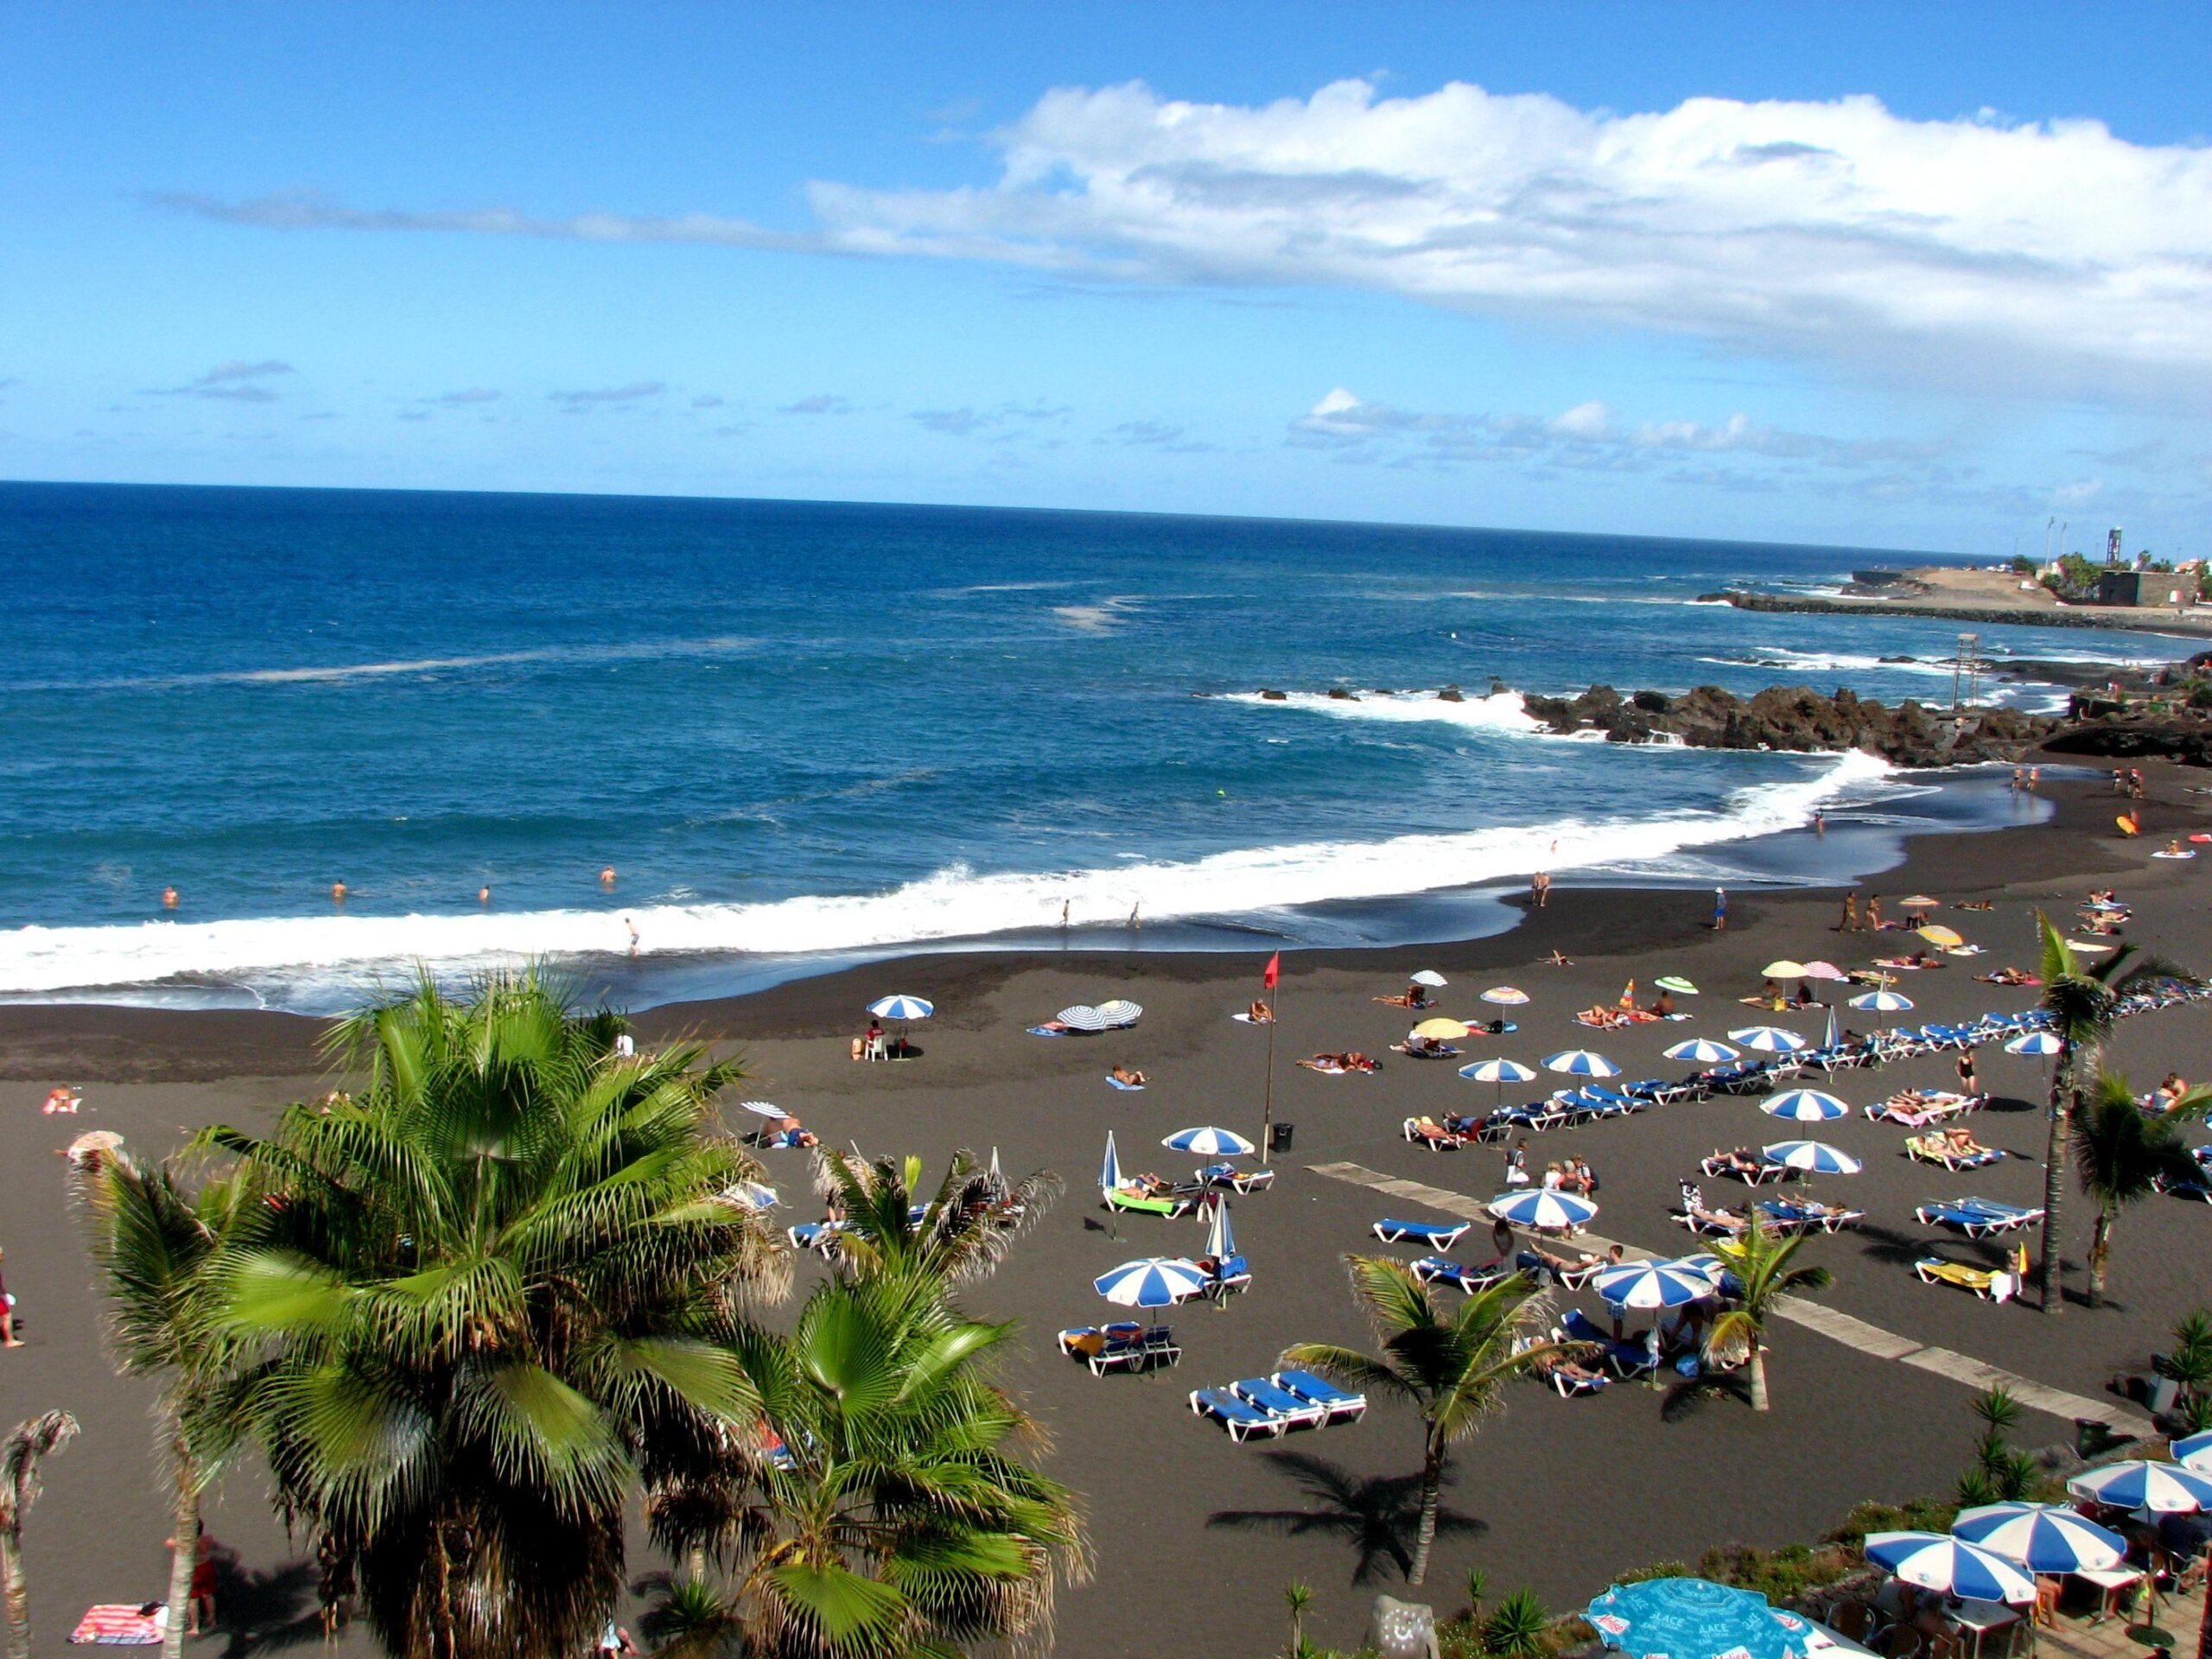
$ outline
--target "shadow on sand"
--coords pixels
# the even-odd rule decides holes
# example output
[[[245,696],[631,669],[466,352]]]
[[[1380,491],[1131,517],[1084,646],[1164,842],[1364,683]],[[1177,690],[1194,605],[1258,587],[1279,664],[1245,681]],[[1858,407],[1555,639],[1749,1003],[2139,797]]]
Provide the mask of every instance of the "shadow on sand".
[[[1324,1459],[1304,1452],[1278,1449],[1262,1453],[1265,1462],[1310,1501],[1305,1508],[1215,1511],[1208,1516],[1209,1527],[1238,1529],[1298,1538],[1315,1535],[1340,1538],[1354,1555],[1351,1585],[1367,1585],[1391,1567],[1401,1579],[1410,1568],[1420,1515],[1420,1474],[1383,1477],[1360,1477]],[[1447,1503],[1440,1511],[1437,1539],[1476,1537],[1488,1530],[1487,1523],[1453,1510]]]

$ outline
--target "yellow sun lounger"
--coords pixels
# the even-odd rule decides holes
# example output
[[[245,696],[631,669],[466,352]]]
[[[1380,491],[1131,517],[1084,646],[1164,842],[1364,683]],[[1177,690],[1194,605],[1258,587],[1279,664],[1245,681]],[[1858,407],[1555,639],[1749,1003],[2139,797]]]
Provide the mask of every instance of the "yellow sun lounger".
[[[2012,1299],[2018,1288],[2018,1281],[2010,1272],[1985,1270],[1936,1258],[1926,1258],[1915,1262],[1914,1272],[1923,1283],[1948,1285],[1967,1291],[1979,1298],[2000,1303]]]

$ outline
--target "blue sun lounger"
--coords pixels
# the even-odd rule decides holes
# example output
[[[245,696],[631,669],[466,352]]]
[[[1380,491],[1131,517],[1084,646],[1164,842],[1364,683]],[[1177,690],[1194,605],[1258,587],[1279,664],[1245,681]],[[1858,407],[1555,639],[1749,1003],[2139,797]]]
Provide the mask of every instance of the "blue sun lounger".
[[[1471,1268],[1442,1256],[1432,1255],[1419,1259],[1411,1265],[1410,1272],[1423,1283],[1446,1283],[1471,1295],[1503,1282],[1519,1270],[1512,1262],[1501,1260]]]
[[[1936,1201],[1916,1208],[1915,1215],[1924,1224],[1949,1226],[1970,1237],[1978,1237],[2031,1224],[2043,1219],[2044,1210],[2001,1204],[1977,1198]]]
[[[1084,1362],[1095,1376],[1103,1377],[1115,1370],[1147,1371],[1176,1363],[1182,1355],[1169,1326],[1146,1327],[1132,1321],[1065,1330],[1058,1333],[1058,1341],[1061,1352]]]
[[[837,1221],[797,1224],[786,1230],[786,1237],[794,1249],[813,1249],[826,1255],[830,1252],[839,1234],[845,1230],[847,1224]]]
[[[1257,1436],[1277,1437],[1292,1427],[1288,1420],[1250,1403],[1229,1389],[1194,1389],[1188,1398],[1193,1414],[1219,1422],[1234,1441],[1243,1442]]]
[[[1284,1419],[1290,1426],[1319,1428],[1327,1425],[1330,1415],[1327,1408],[1289,1392],[1274,1383],[1271,1378],[1261,1377],[1239,1380],[1230,1385],[1231,1391],[1249,1403]]]
[[[2194,1147],[2190,1154],[2202,1173],[2194,1179],[2171,1180],[2163,1175],[2155,1178],[2154,1184],[2159,1191],[2175,1196],[2212,1204],[2212,1146]]]
[[[1368,1407],[1366,1395],[1346,1391],[1311,1373],[1301,1370],[1287,1370],[1275,1372],[1271,1380],[1278,1388],[1307,1403],[1325,1408],[1332,1423],[1358,1421]]]
[[[1196,1172],[1193,1179],[1210,1188],[1227,1188],[1243,1195],[1270,1186],[1277,1173],[1272,1168],[1241,1169],[1226,1160],[1207,1166]]]
[[[1785,1231],[1802,1232],[1816,1230],[1829,1234],[1865,1220],[1865,1211],[1842,1207],[1815,1207],[1801,1201],[1784,1199],[1760,1200],[1755,1206],[1770,1225]]]
[[[1372,1231],[1378,1239],[1389,1243],[1414,1243],[1438,1252],[1448,1251],[1469,1229],[1470,1223],[1437,1224],[1385,1218],[1372,1224]]]
[[[1624,1382],[1651,1374],[1656,1370],[1660,1355],[1643,1341],[1615,1340],[1609,1332],[1577,1309],[1569,1311],[1562,1323],[1562,1330],[1572,1341],[1592,1344],[1600,1348],[1608,1366]]]

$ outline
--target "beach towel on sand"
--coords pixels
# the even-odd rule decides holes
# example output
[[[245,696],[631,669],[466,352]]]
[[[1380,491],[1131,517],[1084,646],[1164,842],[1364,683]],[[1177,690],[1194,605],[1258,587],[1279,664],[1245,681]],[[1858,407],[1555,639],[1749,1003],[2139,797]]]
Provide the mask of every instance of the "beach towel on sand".
[[[166,1605],[156,1603],[151,1612],[142,1611],[143,1604],[97,1605],[90,1608],[68,1639],[73,1644],[156,1645],[162,1641],[168,1618]]]
[[[1112,1087],[1123,1091],[1142,1091],[1146,1085],[1141,1084],[1127,1083],[1109,1074],[1107,1080]]]

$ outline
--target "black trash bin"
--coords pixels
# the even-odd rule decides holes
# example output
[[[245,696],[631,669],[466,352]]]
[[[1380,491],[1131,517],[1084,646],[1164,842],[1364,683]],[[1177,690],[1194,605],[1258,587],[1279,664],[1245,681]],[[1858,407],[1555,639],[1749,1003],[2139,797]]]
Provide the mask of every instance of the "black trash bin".
[[[1271,1126],[1268,1146],[1271,1153],[1287,1153],[1293,1147],[1294,1124],[1286,1122],[1278,1122]]]

